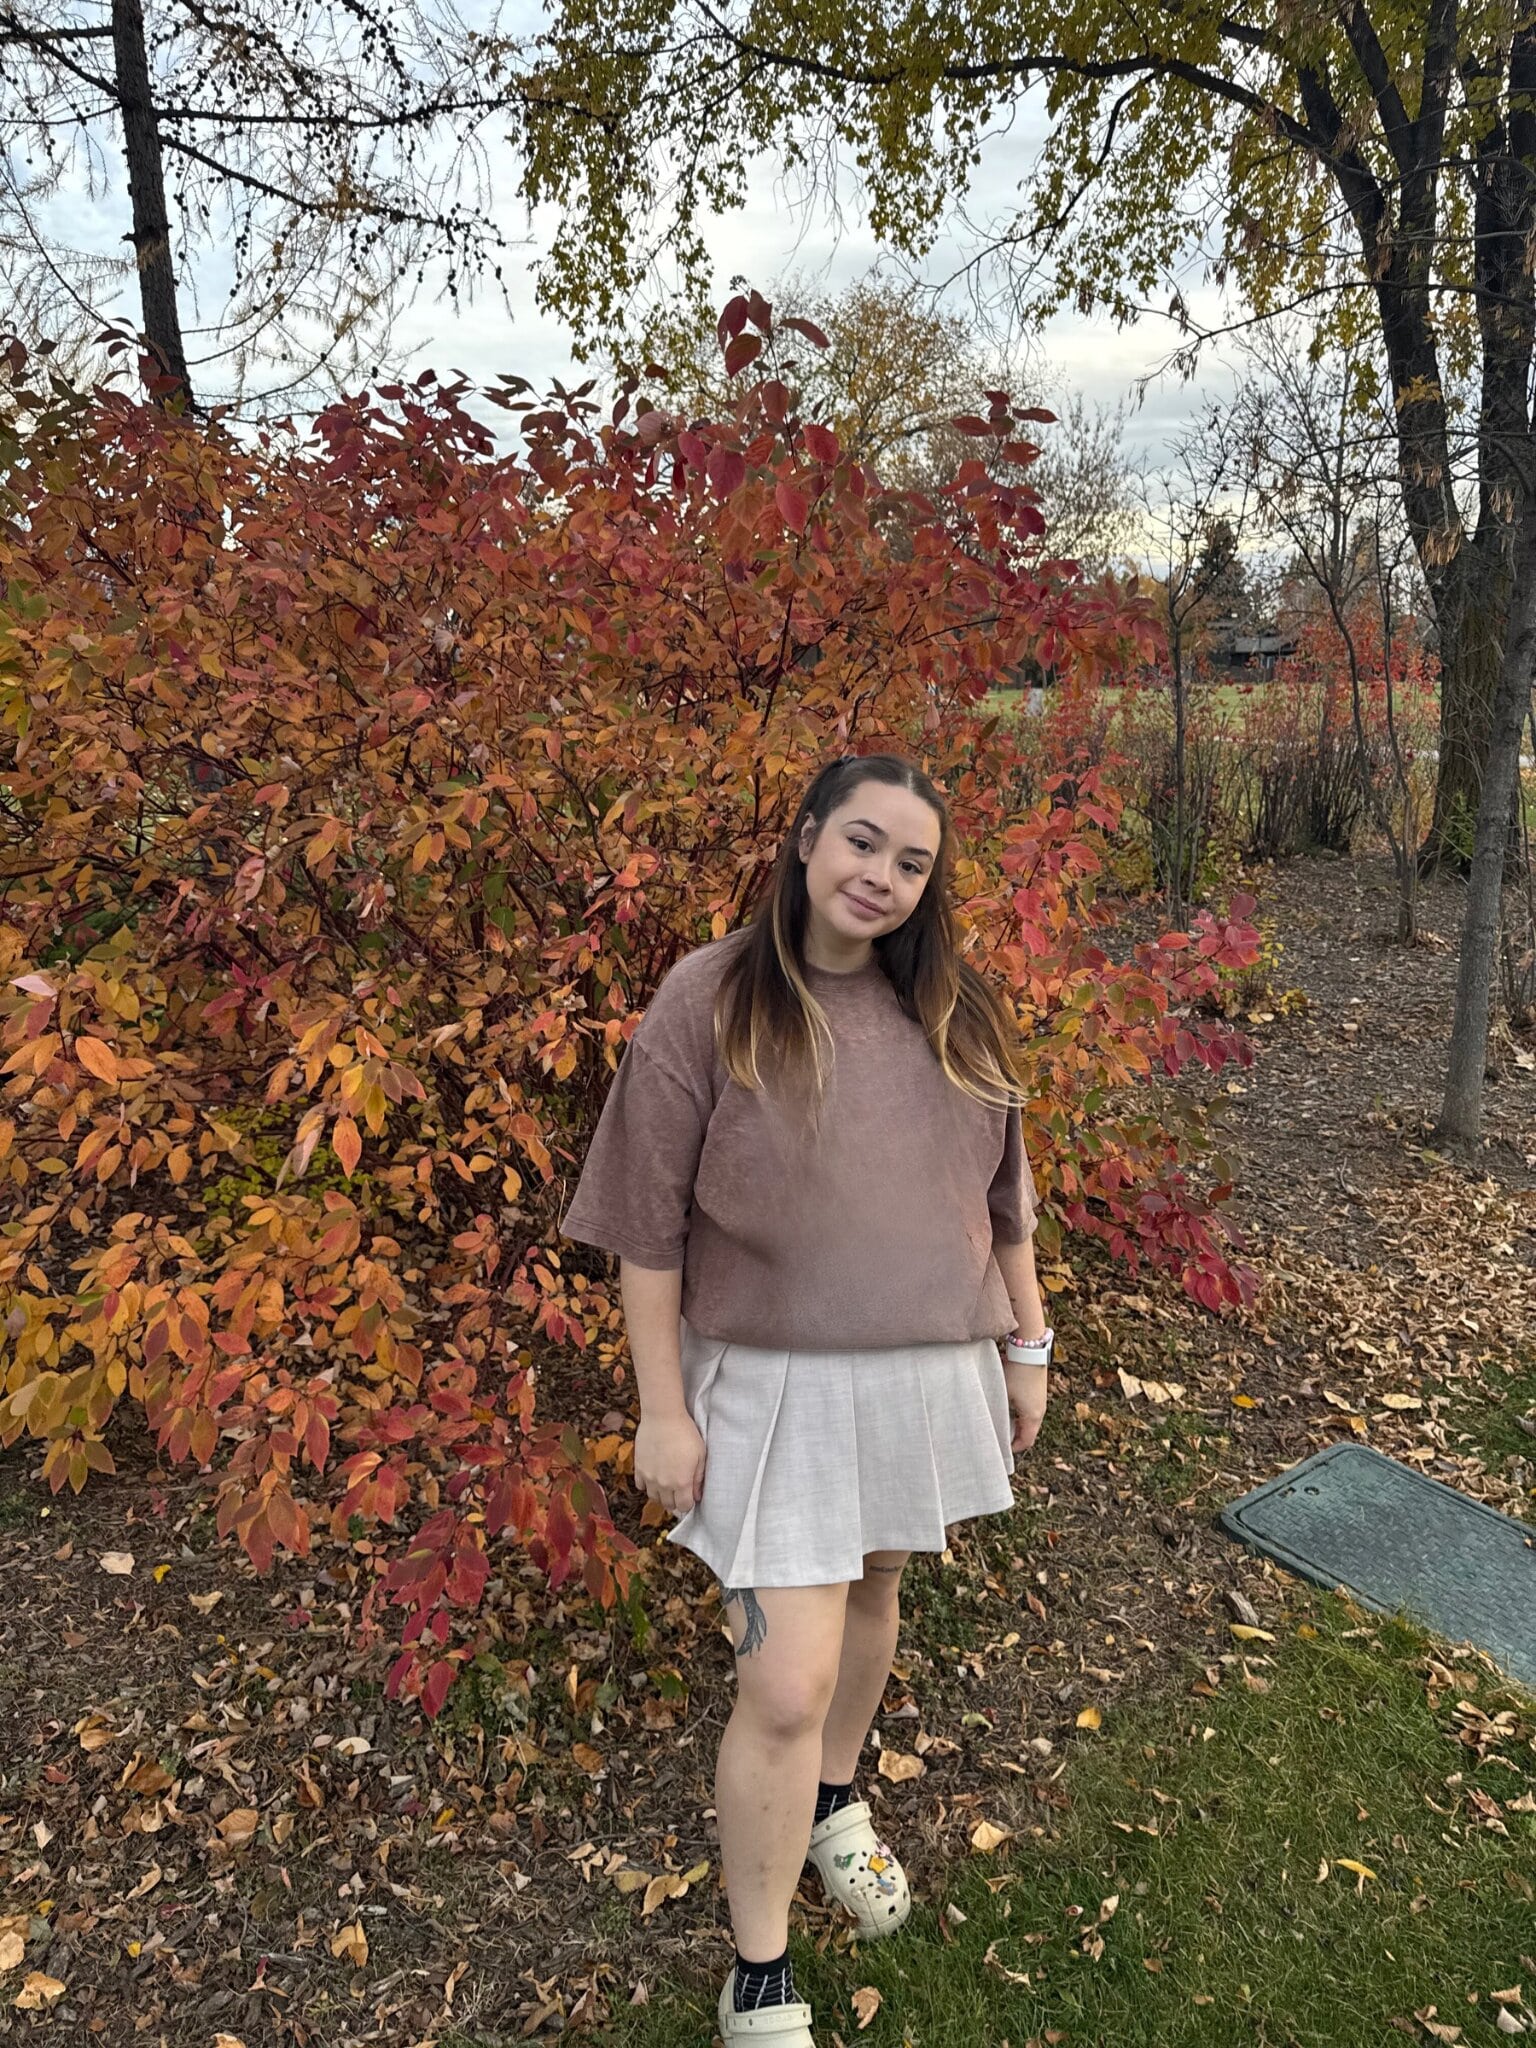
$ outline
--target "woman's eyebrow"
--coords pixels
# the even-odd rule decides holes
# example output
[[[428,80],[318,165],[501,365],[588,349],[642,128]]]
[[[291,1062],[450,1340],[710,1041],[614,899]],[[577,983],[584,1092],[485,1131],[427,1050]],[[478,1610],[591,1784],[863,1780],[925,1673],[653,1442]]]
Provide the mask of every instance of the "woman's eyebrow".
[[[866,819],[848,820],[849,827],[856,825],[865,828],[882,840],[888,836],[884,829]],[[932,861],[935,857],[931,850],[924,847],[909,846],[901,850],[906,854],[919,856]]]

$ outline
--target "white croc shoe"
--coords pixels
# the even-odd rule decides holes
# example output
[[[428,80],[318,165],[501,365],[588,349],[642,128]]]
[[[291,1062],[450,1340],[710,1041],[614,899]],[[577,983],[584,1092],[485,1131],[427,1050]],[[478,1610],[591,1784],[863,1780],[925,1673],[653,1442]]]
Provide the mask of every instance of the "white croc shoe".
[[[820,1876],[828,1900],[842,1905],[852,1916],[863,1939],[877,1939],[893,1934],[903,1926],[911,1910],[911,1896],[905,1873],[887,1845],[876,1836],[868,1803],[855,1800],[812,1828],[808,1857]]]
[[[735,1968],[734,1963],[720,1994],[717,2012],[717,2029],[725,2048],[734,2048],[734,2043],[772,2041],[780,2048],[817,2048],[811,2030],[811,2009],[808,2004],[798,2002],[738,2012],[734,2008],[734,1988]]]

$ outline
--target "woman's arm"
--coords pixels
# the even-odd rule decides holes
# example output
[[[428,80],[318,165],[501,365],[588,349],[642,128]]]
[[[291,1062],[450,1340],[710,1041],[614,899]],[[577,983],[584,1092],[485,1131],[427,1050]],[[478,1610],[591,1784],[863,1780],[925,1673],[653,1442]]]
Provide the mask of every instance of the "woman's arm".
[[[1032,1235],[1017,1244],[995,1243],[992,1250],[1008,1290],[1018,1331],[1024,1338],[1037,1338],[1045,1334],[1046,1316],[1036,1276]],[[1048,1399],[1049,1369],[1040,1365],[1006,1363],[1005,1376],[1014,1423],[1012,1447],[1017,1452],[1032,1447],[1044,1417]]]
[[[620,1257],[620,1292],[625,1324],[641,1407],[641,1419],[635,1446],[635,1486],[679,1517],[697,1504],[702,1487],[705,1461],[703,1439],[686,1409],[681,1363],[681,1317],[682,1269],[651,1269]]]
[[[1003,1276],[1014,1312],[1017,1332],[1026,1339],[1041,1337],[1048,1325],[1036,1274],[1032,1234],[1016,1244],[993,1243],[993,1255]]]

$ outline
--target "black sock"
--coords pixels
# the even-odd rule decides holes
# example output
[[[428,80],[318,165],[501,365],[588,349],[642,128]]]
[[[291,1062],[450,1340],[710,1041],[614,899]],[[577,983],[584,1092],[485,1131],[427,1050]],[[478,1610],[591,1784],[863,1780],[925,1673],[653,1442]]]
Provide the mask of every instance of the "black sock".
[[[818,1825],[827,1818],[854,1802],[853,1782],[843,1785],[830,1785],[824,1782],[819,1783],[813,1825]]]
[[[784,1954],[770,1962],[758,1963],[747,1962],[737,1953],[735,1965],[733,2010],[740,2012],[796,2003],[796,1996],[791,1965],[787,1949]]]

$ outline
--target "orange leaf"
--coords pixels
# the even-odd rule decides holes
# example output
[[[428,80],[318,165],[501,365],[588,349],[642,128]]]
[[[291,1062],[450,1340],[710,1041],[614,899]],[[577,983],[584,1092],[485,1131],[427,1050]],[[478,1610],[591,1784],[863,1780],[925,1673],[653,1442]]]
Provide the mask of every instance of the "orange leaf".
[[[349,1179],[355,1172],[362,1157],[362,1140],[357,1126],[352,1116],[342,1116],[333,1127],[331,1141],[332,1149]]]
[[[93,1037],[81,1036],[75,1040],[75,1055],[80,1064],[96,1078],[113,1085],[119,1081],[119,1067],[115,1053],[105,1042]]]

